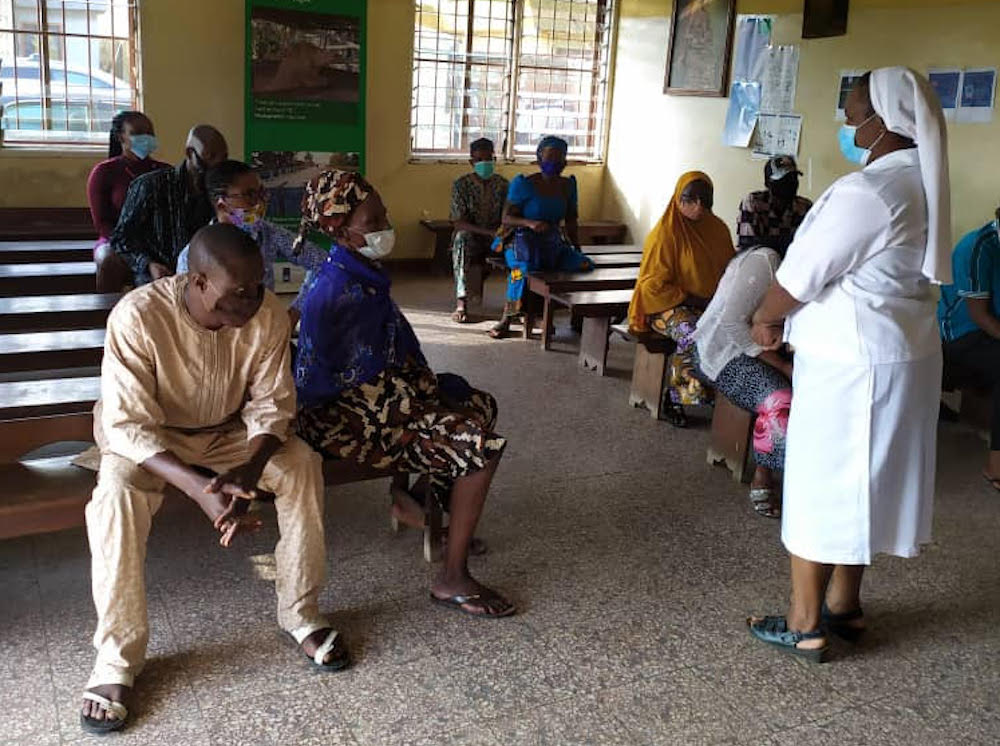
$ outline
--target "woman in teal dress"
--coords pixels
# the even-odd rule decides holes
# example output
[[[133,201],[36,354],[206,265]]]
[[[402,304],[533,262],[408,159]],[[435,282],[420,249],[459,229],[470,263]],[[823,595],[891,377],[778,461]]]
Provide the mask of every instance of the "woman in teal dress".
[[[534,271],[589,271],[594,265],[579,249],[577,183],[574,176],[563,177],[568,147],[566,141],[554,136],[542,138],[536,151],[540,172],[529,176],[519,175],[510,183],[503,218],[503,228],[514,230],[512,240],[504,253],[509,270],[505,305],[502,318],[490,332],[490,336],[501,339],[508,331],[512,320],[520,315],[522,298],[526,283],[526,273]]]

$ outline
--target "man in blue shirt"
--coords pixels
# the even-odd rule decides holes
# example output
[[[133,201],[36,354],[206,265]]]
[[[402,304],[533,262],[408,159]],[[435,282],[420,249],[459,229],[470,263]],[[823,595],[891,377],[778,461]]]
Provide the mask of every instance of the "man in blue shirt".
[[[953,254],[953,284],[942,287],[938,310],[938,316],[943,344],[945,379],[957,384],[969,384],[979,387],[994,389],[991,432],[990,453],[983,474],[996,490],[1000,490],[1000,397],[995,390],[1000,378],[1000,207],[994,220],[960,239]]]

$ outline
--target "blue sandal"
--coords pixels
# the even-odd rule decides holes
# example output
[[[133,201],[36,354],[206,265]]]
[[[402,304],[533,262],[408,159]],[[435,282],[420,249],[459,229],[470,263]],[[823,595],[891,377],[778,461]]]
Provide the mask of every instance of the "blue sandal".
[[[824,638],[826,634],[822,628],[807,632],[790,631],[787,626],[787,619],[783,616],[767,616],[755,622],[752,617],[747,619],[748,628],[752,636],[765,643],[775,647],[787,653],[807,660],[813,663],[820,663],[825,661],[829,645],[824,645],[819,648],[802,648],[796,647],[800,641]]]
[[[824,601],[821,614],[822,624],[832,633],[849,642],[856,643],[865,631],[865,627],[851,626],[848,622],[864,618],[863,610],[859,607],[852,611],[836,614],[830,611]]]

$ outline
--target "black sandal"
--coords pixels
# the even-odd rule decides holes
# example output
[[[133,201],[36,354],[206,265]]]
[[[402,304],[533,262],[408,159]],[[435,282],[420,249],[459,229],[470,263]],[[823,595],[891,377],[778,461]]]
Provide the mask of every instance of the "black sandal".
[[[510,330],[511,321],[510,317],[505,316],[493,327],[489,330],[488,335],[494,339],[503,339]]]
[[[859,627],[848,624],[848,622],[864,618],[863,610],[859,607],[852,611],[836,614],[830,611],[828,607],[824,601],[821,613],[822,624],[832,633],[845,640],[854,643],[858,642],[865,630],[865,627]]]
[[[82,696],[85,700],[96,702],[106,713],[115,714],[115,719],[106,718],[99,720],[80,713],[80,719],[81,727],[87,732],[98,735],[102,735],[120,730],[125,727],[129,713],[125,704],[119,701],[114,701],[94,692],[85,691]]]
[[[678,404],[670,403],[663,408],[662,417],[666,421],[673,426],[680,429],[687,428],[689,424],[686,414],[682,405]]]
[[[458,594],[445,598],[437,597],[432,591],[429,595],[432,602],[438,605],[453,609],[474,617],[496,619],[510,616],[516,613],[517,609],[515,605],[495,592],[484,588],[482,593],[466,595]],[[483,611],[486,602],[493,599],[503,601],[504,605],[500,611],[494,612]],[[481,611],[472,611],[465,607],[472,605]]]

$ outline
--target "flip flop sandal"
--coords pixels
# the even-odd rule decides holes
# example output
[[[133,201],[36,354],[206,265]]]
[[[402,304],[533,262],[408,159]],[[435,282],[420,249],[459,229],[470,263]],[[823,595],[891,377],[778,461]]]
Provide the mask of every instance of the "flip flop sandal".
[[[457,323],[462,324],[468,323],[468,313],[464,310],[458,310],[456,309],[451,316],[452,321]]]
[[[662,418],[675,428],[683,429],[689,427],[689,422],[682,405],[670,403],[662,410]]]
[[[481,594],[475,594],[467,595],[457,594],[447,598],[440,598],[431,593],[429,593],[432,603],[456,610],[468,615],[481,618],[500,618],[510,616],[516,613],[516,606],[508,601],[504,602],[508,605],[499,612],[490,613],[470,611],[464,607],[469,603],[486,598]]]
[[[103,708],[105,712],[115,715],[117,719],[107,720],[98,720],[80,713],[81,727],[86,731],[99,735],[119,731],[125,726],[128,715],[128,709],[122,702],[114,701],[93,692],[87,691],[82,694],[82,699],[94,702]]]
[[[821,619],[823,624],[830,632],[847,641],[857,643],[865,631],[865,627],[859,627],[848,624],[848,622],[865,618],[861,607],[854,610],[838,614],[831,612],[824,601],[822,608]]]
[[[822,628],[807,632],[790,631],[787,626],[787,619],[783,616],[767,616],[754,622],[752,618],[747,618],[747,623],[750,634],[757,639],[786,653],[806,660],[812,663],[821,663],[825,661],[830,646],[826,644],[819,648],[797,648],[798,643],[803,641],[824,638],[826,634]]]
[[[490,337],[494,339],[503,339],[510,330],[511,321],[506,319],[499,322],[487,332]]]
[[[337,631],[331,629],[317,649],[313,656],[305,656],[318,668],[329,671],[337,671],[346,668],[350,663],[349,653],[343,643],[343,639]],[[301,650],[302,643],[319,628],[304,626],[289,633]],[[325,660],[330,653],[335,653],[330,661]]]
[[[773,488],[751,488],[749,494],[754,510],[757,514],[767,518],[778,519],[781,517],[781,510],[780,505],[774,506],[774,498],[775,492]]]

